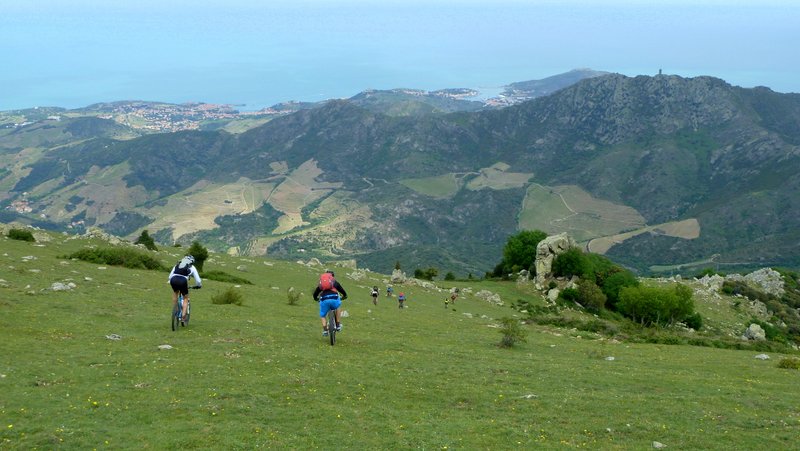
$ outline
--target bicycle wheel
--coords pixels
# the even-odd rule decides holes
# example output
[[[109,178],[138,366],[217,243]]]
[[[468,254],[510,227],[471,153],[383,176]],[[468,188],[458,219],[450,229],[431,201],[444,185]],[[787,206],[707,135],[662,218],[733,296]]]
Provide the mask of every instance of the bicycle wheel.
[[[327,317],[327,325],[330,342],[331,346],[335,345],[336,327],[335,314],[335,310],[329,310]]]
[[[191,309],[191,302],[189,301],[187,301],[187,311],[185,321],[183,321],[181,322],[182,326],[184,326],[188,325],[190,317]]]
[[[171,318],[171,322],[172,330],[174,331],[177,329],[179,320],[180,312],[180,303],[176,303],[172,310]]]

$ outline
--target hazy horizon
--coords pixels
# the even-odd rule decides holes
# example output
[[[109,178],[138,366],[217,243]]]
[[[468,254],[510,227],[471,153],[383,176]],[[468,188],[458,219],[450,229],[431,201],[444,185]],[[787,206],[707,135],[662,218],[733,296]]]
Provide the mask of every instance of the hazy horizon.
[[[99,102],[137,100],[181,103],[190,101],[244,105],[250,110],[289,100],[310,101],[352,96],[366,89],[416,88],[423,89],[500,87],[509,83],[544,78],[580,67],[630,75],[676,74],[687,77],[709,75],[742,87],[765,86],[780,92],[800,92],[795,44],[800,41],[800,4],[775,0],[757,3],[746,1],[631,0],[499,1],[452,0],[377,2],[372,0],[272,2],[265,6],[254,0],[203,1],[169,0],[157,1],[45,0],[18,1],[0,0],[0,47],[4,56],[0,78],[0,110],[45,106],[76,108]]]

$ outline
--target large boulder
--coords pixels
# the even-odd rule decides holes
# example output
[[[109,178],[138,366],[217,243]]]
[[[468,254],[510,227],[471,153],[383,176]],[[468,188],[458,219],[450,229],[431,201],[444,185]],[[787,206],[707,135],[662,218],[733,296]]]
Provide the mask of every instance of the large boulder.
[[[781,297],[784,293],[784,280],[782,275],[778,272],[770,268],[763,268],[743,276],[737,274],[733,274],[726,276],[726,280],[743,281],[750,286],[760,290],[768,294],[772,294]]]
[[[406,282],[407,278],[405,274],[402,270],[398,269],[394,269],[391,276],[391,283],[396,284],[401,284]]]
[[[757,324],[752,323],[745,331],[741,339],[756,341],[762,341],[766,340],[766,336],[765,332],[761,326]]]
[[[536,271],[535,282],[539,284],[543,283],[547,277],[552,276],[552,265],[556,256],[561,254],[573,247],[577,247],[577,243],[565,232],[560,234],[549,236],[538,243],[536,252],[535,263],[534,261]]]

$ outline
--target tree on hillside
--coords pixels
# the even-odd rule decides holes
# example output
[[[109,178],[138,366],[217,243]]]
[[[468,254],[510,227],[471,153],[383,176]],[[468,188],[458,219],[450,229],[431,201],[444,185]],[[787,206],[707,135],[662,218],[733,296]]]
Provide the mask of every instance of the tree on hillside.
[[[534,272],[533,266],[536,254],[536,248],[539,242],[548,237],[545,232],[538,230],[524,230],[514,235],[510,236],[503,250],[503,260],[495,267],[494,276],[499,276],[524,269]]]
[[[575,276],[593,275],[593,269],[590,261],[581,249],[573,247],[556,256],[553,262],[552,269],[554,275],[568,278]]]
[[[433,267],[429,267],[428,269],[423,270],[419,268],[415,269],[414,276],[416,279],[433,280],[438,274],[438,269]]]
[[[141,232],[140,236],[136,239],[135,244],[139,244],[144,245],[147,249],[151,250],[156,251],[158,250],[154,240],[149,234],[147,228]]]
[[[195,259],[195,267],[199,270],[197,271],[202,271],[204,262],[208,257],[209,254],[208,249],[201,245],[198,241],[194,241],[188,250],[188,254],[192,255]]]

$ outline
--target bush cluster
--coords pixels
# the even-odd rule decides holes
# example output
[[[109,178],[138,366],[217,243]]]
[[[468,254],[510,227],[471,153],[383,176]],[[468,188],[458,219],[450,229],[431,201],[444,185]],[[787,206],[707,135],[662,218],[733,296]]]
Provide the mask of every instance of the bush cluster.
[[[35,242],[35,239],[31,231],[23,229],[11,228],[7,233],[7,237],[11,239],[30,242]]]
[[[510,237],[503,249],[503,258],[494,269],[491,274],[492,276],[506,278],[508,274],[518,272],[524,269],[530,271],[531,274],[535,273],[534,263],[536,252],[536,248],[539,242],[548,236],[545,232],[538,230],[524,230]]]
[[[205,279],[208,279],[223,282],[238,284],[243,284],[252,285],[253,283],[246,279],[236,276],[227,273],[222,271],[216,270],[209,270],[200,275]]]
[[[680,284],[673,287],[654,287],[642,286],[621,288],[619,295],[620,299],[617,307],[620,312],[634,321],[647,326],[652,325],[670,325],[685,320],[694,314],[694,305],[691,288]]]
[[[501,318],[501,327],[500,331],[502,335],[502,338],[499,346],[506,348],[510,348],[514,346],[518,343],[522,343],[526,342],[526,331],[517,319],[508,317]]]
[[[211,297],[212,304],[223,305],[227,305],[231,304],[241,306],[243,305],[243,297],[241,293],[237,290],[231,287],[220,293],[216,294]]]
[[[800,370],[800,359],[796,358],[782,358],[778,364],[778,368]]]
[[[94,248],[92,249],[83,249],[67,256],[66,258],[72,258],[93,263],[124,267],[134,269],[163,270],[168,270],[157,260],[148,254],[132,248]]]

